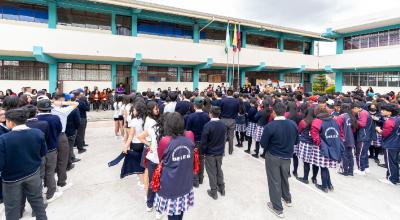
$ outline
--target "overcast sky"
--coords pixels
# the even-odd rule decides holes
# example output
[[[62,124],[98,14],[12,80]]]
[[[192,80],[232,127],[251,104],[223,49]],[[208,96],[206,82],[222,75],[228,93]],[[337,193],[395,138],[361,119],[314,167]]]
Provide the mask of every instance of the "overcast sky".
[[[337,26],[337,24],[342,24],[349,20],[357,20],[360,18],[367,18],[372,15],[384,15],[389,12],[395,12],[400,11],[400,0],[141,0],[143,1],[166,5],[198,11],[258,21],[266,23],[323,33],[328,28]],[[330,54],[329,50],[333,50],[327,48],[322,54]]]

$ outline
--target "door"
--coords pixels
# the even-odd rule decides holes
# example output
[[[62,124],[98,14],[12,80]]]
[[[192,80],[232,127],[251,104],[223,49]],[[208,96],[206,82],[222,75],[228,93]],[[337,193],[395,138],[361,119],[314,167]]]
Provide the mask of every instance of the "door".
[[[125,89],[125,93],[128,94],[131,92],[132,77],[131,74],[131,65],[117,65],[116,84],[117,86],[122,83],[123,84]]]
[[[310,74],[309,73],[305,73],[303,74],[304,80],[304,86],[303,84],[304,89],[304,93],[308,93],[312,92],[312,86],[310,78]]]

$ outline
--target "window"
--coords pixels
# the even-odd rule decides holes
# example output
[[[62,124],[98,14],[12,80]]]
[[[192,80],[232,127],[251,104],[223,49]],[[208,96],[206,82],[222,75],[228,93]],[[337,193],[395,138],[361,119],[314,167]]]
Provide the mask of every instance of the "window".
[[[344,50],[350,50],[351,48],[352,43],[350,42],[352,41],[351,37],[345,37],[344,40]]]
[[[23,21],[41,23],[48,23],[48,11],[47,6],[29,4],[10,2],[12,1],[1,1],[0,4],[0,19]]]
[[[352,86],[351,77],[351,73],[344,73],[343,76],[343,86]]]
[[[104,14],[85,11],[75,10],[77,9],[62,8],[58,8],[57,10],[58,20],[58,24],[69,26],[79,27],[83,28],[96,29],[107,30],[111,30],[111,15],[109,14]]]
[[[226,31],[222,30],[210,29],[206,28],[200,32],[200,39],[210,41],[221,42],[221,43],[225,42],[226,35]]]
[[[361,35],[360,38],[360,48],[368,48],[369,46],[369,35]]]
[[[388,32],[386,31],[382,31],[384,32],[380,32],[379,35],[379,46],[387,46],[388,44]]]
[[[278,39],[276,38],[265,36],[253,35],[247,34],[246,39],[246,43],[249,45],[253,45],[262,47],[278,49]]]
[[[386,73],[379,72],[380,73],[377,73],[378,88],[379,87],[385,87],[387,86]]]
[[[297,73],[285,73],[285,83],[301,83],[301,74]]]
[[[177,82],[177,67],[167,67],[147,66],[139,66],[138,69],[138,75],[139,81],[164,82]]]
[[[311,42],[304,42],[304,54],[306,54],[310,55],[311,53],[312,46]]]
[[[360,84],[359,81],[359,73],[353,73],[352,72],[351,77],[352,86],[358,86]]]
[[[380,47],[384,46],[393,45],[399,45],[400,43],[400,29],[398,28],[386,31],[376,32],[368,34],[356,36],[352,36],[346,37],[344,39],[344,49],[346,50],[364,48]]]
[[[111,65],[93,64],[68,63],[58,63],[58,79],[68,81],[111,81]]]
[[[368,86],[377,86],[377,80],[376,73],[369,73],[365,75],[369,76],[368,77]]]
[[[359,49],[360,47],[360,36],[354,36],[356,37],[352,37],[352,41],[351,43],[352,47],[350,48],[355,49]]]
[[[369,39],[369,45],[367,45],[371,48],[372,47],[378,47],[378,36],[380,36],[376,33],[373,34],[372,33]]]
[[[389,38],[389,44],[392,45],[398,45],[399,43],[400,38],[399,35],[399,29],[394,29],[396,30],[391,30],[388,32]]]
[[[227,77],[226,70],[213,69],[209,69],[207,70],[200,70],[200,73],[199,82],[220,83],[223,82],[227,82]]]
[[[48,80],[48,65],[43,63],[32,61],[12,61],[0,60],[0,80]]]
[[[360,74],[360,79],[359,77],[360,82],[359,85],[362,86],[368,86],[368,75],[363,73],[364,74]]]
[[[344,73],[343,76],[343,85],[346,86],[355,86],[362,85],[360,86],[383,87],[398,87],[400,83],[400,73],[398,72],[363,72],[361,73]]]
[[[285,50],[289,50],[301,52],[303,51],[303,42],[299,41],[289,40],[285,40],[284,44],[284,48]]]
[[[117,34],[120,35],[131,36],[132,32],[132,18],[128,16],[124,16],[118,15],[116,16]]]
[[[193,69],[191,68],[181,68],[180,73],[180,81],[183,82],[193,82]]]
[[[148,34],[153,35],[164,36],[180,38],[190,38],[190,40],[193,36],[193,28],[190,26],[183,25],[164,22],[145,20],[139,19],[138,22],[138,32],[142,34]]]

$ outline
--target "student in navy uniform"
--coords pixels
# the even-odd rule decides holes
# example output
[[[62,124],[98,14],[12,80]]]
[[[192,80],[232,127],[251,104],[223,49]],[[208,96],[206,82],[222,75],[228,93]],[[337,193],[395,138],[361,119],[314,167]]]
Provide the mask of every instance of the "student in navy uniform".
[[[369,158],[374,159],[378,166],[380,163],[380,161],[378,157],[381,149],[382,143],[382,135],[376,131],[376,127],[382,128],[383,126],[384,121],[385,121],[380,112],[380,109],[378,109],[378,105],[371,103],[368,107],[368,112],[370,113],[373,125],[372,127],[373,129],[372,135],[373,135],[371,146],[369,150],[370,153]]]
[[[10,130],[6,127],[5,122],[6,122],[5,118],[5,114],[6,110],[1,107],[0,108],[0,136],[8,132]],[[2,179],[0,174],[0,204],[4,203],[3,202],[2,189]]]
[[[6,126],[12,130],[0,137],[0,172],[2,172],[3,184],[3,191],[6,219],[15,220],[20,218],[20,212],[22,193],[26,193],[29,202],[33,210],[36,214],[36,219],[43,220],[47,219],[42,193],[42,181],[40,175],[40,166],[42,162],[42,157],[46,156],[47,148],[44,133],[37,129],[31,129],[25,125],[27,118],[27,114],[25,110],[21,109],[14,109],[6,112]]]
[[[227,137],[229,144],[229,152],[230,156],[233,152],[233,143],[235,128],[235,119],[238,114],[239,110],[239,100],[234,98],[233,95],[233,91],[230,87],[227,91],[227,95],[226,97],[222,99],[220,109],[221,107],[221,119],[227,127]]]
[[[73,163],[81,161],[79,160],[81,159],[77,159],[74,153],[74,149],[77,132],[80,126],[81,121],[80,117],[80,113],[78,108],[76,108],[68,115],[67,119],[67,123],[65,133],[68,139],[69,149],[69,157],[68,161],[67,168],[68,171],[73,169],[74,168],[74,164]],[[78,150],[78,154],[83,152]]]
[[[190,100],[192,96],[192,92],[188,91],[185,91],[184,94],[184,100],[180,101],[177,102],[175,108],[175,112],[181,113],[180,114],[184,117],[193,112],[194,112],[194,109],[193,104]]]
[[[368,111],[363,109],[363,103],[359,101],[355,101],[352,106],[352,110],[358,120],[358,129],[356,135],[356,158],[358,169],[353,172],[359,175],[366,175],[369,171],[368,152],[372,142],[372,135],[374,131],[372,119]]]
[[[251,150],[252,140],[253,135],[256,130],[257,122],[255,119],[255,115],[257,114],[257,108],[258,108],[257,104],[257,100],[254,98],[253,97],[250,101],[250,107],[247,112],[247,121],[246,134],[246,138],[248,143],[248,147],[246,151],[245,149],[245,152],[250,154]]]
[[[255,147],[255,152],[252,156],[256,158],[258,158],[259,157],[260,143],[262,135],[264,128],[268,123],[270,120],[271,115],[272,111],[272,99],[269,95],[262,101],[263,107],[263,109],[258,111],[254,118],[257,123],[256,129],[252,137],[256,142]],[[261,155],[262,158],[265,158],[265,149],[264,149],[262,154]]]
[[[194,176],[194,181],[193,183],[196,188],[200,186],[198,185],[203,183],[204,175],[204,155],[200,148],[200,142],[204,125],[210,120],[208,114],[202,110],[203,108],[203,99],[200,97],[196,97],[194,100],[194,104],[195,112],[190,114],[186,117],[185,124],[185,130],[194,132],[195,142],[195,147],[199,149],[200,155],[200,170],[198,174]]]
[[[317,117],[313,120],[310,131],[311,135],[316,147],[314,150],[313,155],[314,165],[320,166],[321,170],[321,177],[322,185],[316,184],[316,187],[326,193],[329,191],[327,190],[333,191],[334,189],[330,179],[329,168],[336,168],[336,164],[341,158],[341,149],[340,130],[339,126],[335,120],[330,115],[327,109],[323,107],[318,107]]]
[[[237,147],[243,147],[243,143],[245,139],[246,125],[246,108],[242,99],[240,97],[239,102],[239,111],[237,116],[235,120],[236,122],[235,130],[235,134],[237,142]]]
[[[296,124],[298,126],[301,120],[301,115],[298,111],[298,108],[295,102],[293,101],[288,101],[287,106],[287,112],[285,113],[285,117],[290,120],[294,121]],[[297,143],[294,148],[293,161],[293,169],[292,174],[296,177],[298,176],[297,172],[298,168],[298,159],[297,154],[298,148]]]
[[[290,165],[293,154],[294,146],[298,141],[298,133],[296,124],[290,120],[286,120],[284,116],[287,107],[281,102],[276,102],[273,106],[273,110],[272,115],[275,116],[273,121],[264,127],[264,130],[260,141],[261,145],[266,151],[265,160],[265,164],[268,182],[269,193],[270,197],[270,202],[267,203],[267,207],[277,216],[283,218],[284,216],[283,211],[282,200],[287,206],[291,206],[292,198],[289,189],[289,181],[288,183]]]
[[[77,146],[78,152],[84,152],[87,150],[83,148],[88,145],[85,144],[85,136],[87,124],[87,112],[90,111],[90,106],[88,102],[86,97],[85,97],[83,92],[77,91],[78,92],[74,93],[74,97],[76,97],[76,101],[79,103],[78,108],[80,115],[80,125],[77,132],[75,144]],[[114,105],[112,105],[112,108],[114,108]]]
[[[225,143],[226,127],[224,123],[219,120],[220,112],[220,108],[216,106],[211,108],[209,115],[211,119],[204,127],[201,139],[201,150],[205,155],[205,161],[207,173],[209,178],[210,190],[207,190],[208,195],[214,199],[218,198],[218,191],[223,196],[225,196],[225,186],[223,173],[222,168],[222,162],[225,149]]]
[[[48,130],[48,136],[46,140],[48,150],[46,155],[45,172],[45,178],[44,182],[48,189],[46,195],[47,203],[51,203],[62,195],[62,192],[56,192],[57,188],[55,178],[55,172],[57,164],[57,157],[58,139],[60,134],[62,130],[62,125],[59,117],[51,114],[52,107],[51,102],[48,98],[38,97],[37,107],[39,112],[37,116],[39,121],[44,121],[48,122],[49,129]]]
[[[159,179],[153,179],[151,188],[156,194],[154,205],[155,210],[159,213],[166,213],[169,220],[182,220],[184,213],[194,206],[193,175],[197,170],[194,169],[199,165],[197,163],[195,167],[195,150],[193,133],[190,131],[184,132],[184,121],[181,115],[177,113],[169,113],[165,119],[164,124],[164,132],[165,136],[160,140],[157,150],[158,156],[160,163],[155,171]]]
[[[216,106],[221,107],[222,95],[223,95],[221,91],[216,91],[215,94],[215,99],[211,102],[212,106]]]
[[[400,182],[399,177],[399,165],[400,141],[400,118],[398,115],[398,108],[393,104],[384,104],[381,108],[381,112],[384,117],[388,118],[384,123],[383,128],[377,130],[382,134],[383,140],[382,145],[385,150],[387,169],[386,178],[380,179],[380,183],[381,182],[392,185],[398,184]]]

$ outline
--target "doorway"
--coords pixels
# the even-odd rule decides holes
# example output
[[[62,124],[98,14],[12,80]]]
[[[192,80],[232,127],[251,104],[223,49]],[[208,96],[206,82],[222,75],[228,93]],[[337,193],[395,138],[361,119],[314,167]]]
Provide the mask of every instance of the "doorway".
[[[117,86],[122,83],[124,86],[125,90],[125,94],[130,94],[131,90],[132,80],[131,70],[132,66],[130,65],[117,65],[116,83],[116,87]],[[114,87],[113,89],[115,89]]]

